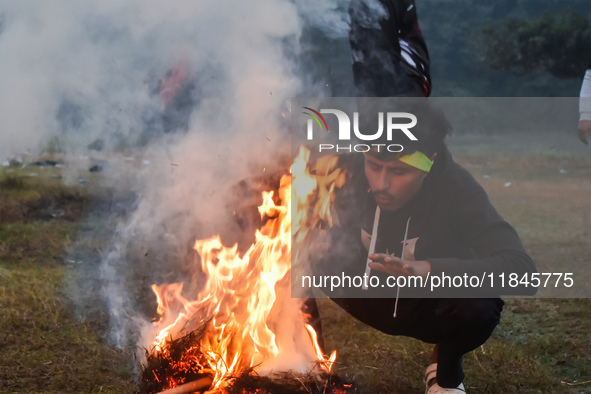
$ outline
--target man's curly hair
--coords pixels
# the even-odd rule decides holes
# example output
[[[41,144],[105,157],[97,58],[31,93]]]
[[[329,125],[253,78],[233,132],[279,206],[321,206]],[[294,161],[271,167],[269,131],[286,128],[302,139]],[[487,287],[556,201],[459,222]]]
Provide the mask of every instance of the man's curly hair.
[[[378,130],[378,113],[383,112],[383,128],[382,135],[374,141],[359,141],[359,143],[371,145],[376,144],[392,145],[397,144],[403,146],[403,151],[399,153],[390,152],[382,146],[380,152],[373,148],[370,152],[381,160],[390,160],[419,151],[429,157],[438,152],[444,147],[444,139],[451,130],[451,126],[442,111],[432,106],[426,98],[406,98],[357,98],[359,117],[359,129],[364,134],[370,134]],[[416,141],[412,140],[403,132],[397,129],[392,131],[392,140],[387,140],[387,119],[386,114],[389,112],[397,112],[410,113],[416,116],[417,124],[408,130],[416,137]],[[401,119],[399,123],[408,123],[408,118]]]

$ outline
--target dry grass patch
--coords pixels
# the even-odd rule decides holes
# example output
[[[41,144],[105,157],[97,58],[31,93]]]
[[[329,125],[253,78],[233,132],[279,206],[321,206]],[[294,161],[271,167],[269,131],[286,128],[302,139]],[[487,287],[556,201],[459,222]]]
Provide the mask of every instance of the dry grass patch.
[[[64,264],[64,251],[76,236],[80,220],[89,200],[89,196],[53,183],[53,179],[48,179],[48,184],[43,185],[43,180],[23,177],[4,177],[0,174],[0,256],[0,351],[0,392],[53,392],[57,393],[102,392],[131,392],[135,386],[129,366],[130,355],[110,347],[99,337],[93,327],[76,321],[73,315],[73,305],[61,291],[67,268]]]

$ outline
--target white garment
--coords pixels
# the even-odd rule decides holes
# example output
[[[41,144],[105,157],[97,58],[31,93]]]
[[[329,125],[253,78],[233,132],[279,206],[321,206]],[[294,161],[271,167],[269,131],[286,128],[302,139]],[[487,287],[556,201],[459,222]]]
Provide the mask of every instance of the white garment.
[[[588,69],[585,74],[581,88],[580,95],[579,109],[580,115],[580,121],[585,120],[591,120],[591,69]]]

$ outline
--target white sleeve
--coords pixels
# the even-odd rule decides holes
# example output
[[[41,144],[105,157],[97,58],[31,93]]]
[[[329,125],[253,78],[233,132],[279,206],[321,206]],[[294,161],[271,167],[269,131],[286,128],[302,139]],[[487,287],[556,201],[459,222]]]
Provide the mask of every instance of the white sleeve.
[[[580,115],[580,120],[591,120],[591,69],[588,69],[583,80],[580,93],[579,109]]]

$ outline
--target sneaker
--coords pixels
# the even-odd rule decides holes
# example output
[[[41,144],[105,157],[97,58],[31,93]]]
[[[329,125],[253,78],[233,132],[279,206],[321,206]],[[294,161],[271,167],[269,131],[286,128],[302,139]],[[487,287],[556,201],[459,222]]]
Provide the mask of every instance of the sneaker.
[[[438,385],[436,381],[437,363],[433,363],[426,368],[425,375],[425,380],[424,380],[426,387],[425,394],[459,394],[466,393],[463,383],[460,383],[458,387],[454,388],[444,388]]]

